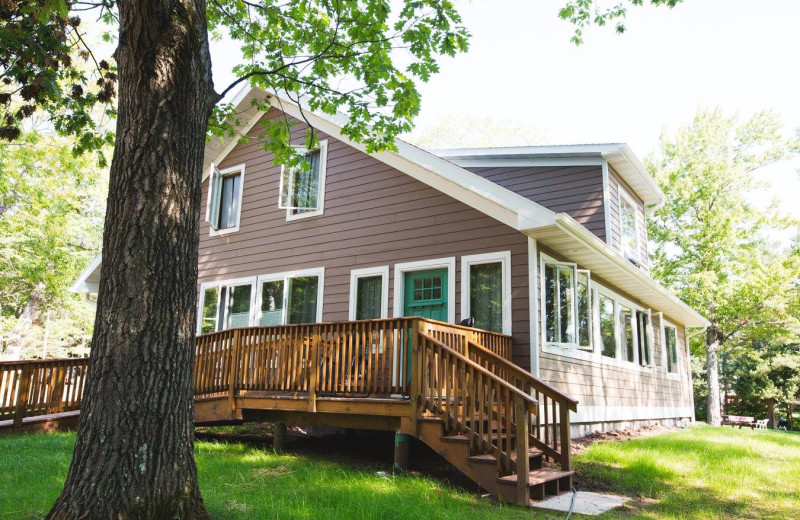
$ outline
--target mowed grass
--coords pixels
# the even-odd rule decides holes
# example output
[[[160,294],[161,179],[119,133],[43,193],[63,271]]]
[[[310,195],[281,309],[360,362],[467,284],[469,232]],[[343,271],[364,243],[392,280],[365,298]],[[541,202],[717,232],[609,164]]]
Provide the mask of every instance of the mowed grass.
[[[579,489],[591,488],[634,497],[630,505],[600,517],[612,519],[733,519],[800,518],[800,435],[700,427],[678,432],[623,442],[600,442],[576,457]],[[431,478],[420,476],[380,476],[371,461],[338,463],[333,456],[322,457],[304,453],[276,454],[269,450],[238,444],[198,442],[196,447],[200,484],[207,507],[216,520],[275,519],[313,519],[382,520],[386,519],[545,520],[565,517],[560,513],[531,510],[495,503]],[[42,518],[59,493],[68,468],[74,434],[56,434],[0,437],[0,520]]]

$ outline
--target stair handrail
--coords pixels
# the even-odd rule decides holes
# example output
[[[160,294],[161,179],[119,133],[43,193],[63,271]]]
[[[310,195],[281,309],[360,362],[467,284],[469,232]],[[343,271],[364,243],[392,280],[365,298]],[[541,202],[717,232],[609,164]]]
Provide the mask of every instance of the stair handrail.
[[[415,379],[413,401],[422,400],[422,410],[428,410],[444,418],[446,431],[469,434],[470,452],[483,453],[486,449],[497,458],[498,475],[517,474],[517,503],[527,504],[529,491],[528,476],[530,467],[529,454],[529,431],[537,403],[534,398],[420,329],[415,342],[414,371]],[[497,424],[496,437],[493,433],[492,422]],[[516,446],[512,449],[512,434],[516,439]],[[412,403],[412,410],[418,413],[419,408]],[[510,455],[516,452],[516,465]],[[470,417],[470,425],[466,424],[467,413]],[[478,414],[476,422],[474,414],[476,410]]]
[[[530,373],[494,353],[490,350],[473,341],[469,341],[469,353],[471,357],[475,357],[478,364],[482,361],[488,365],[486,368],[500,377],[507,377],[502,373],[513,374],[513,380],[508,382],[516,385],[517,380],[522,381],[518,388],[525,393],[533,391],[537,401],[540,393],[544,398],[542,402],[542,409],[536,411],[536,422],[530,430],[530,442],[546,455],[560,463],[561,468],[566,471],[571,470],[571,429],[569,411],[577,412],[578,401],[565,394],[552,386],[537,378]],[[550,424],[553,428],[552,440],[550,436]],[[552,404],[552,409],[548,409],[548,399]],[[558,429],[558,435],[556,435],[556,424]]]

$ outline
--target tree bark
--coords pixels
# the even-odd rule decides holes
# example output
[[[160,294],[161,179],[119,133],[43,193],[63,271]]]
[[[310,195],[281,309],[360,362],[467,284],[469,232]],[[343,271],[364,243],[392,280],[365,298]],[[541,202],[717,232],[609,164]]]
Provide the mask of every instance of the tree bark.
[[[713,327],[709,327],[706,337],[706,351],[707,355],[706,366],[706,374],[708,391],[707,410],[707,421],[710,426],[721,426],[721,420],[720,396],[719,379],[718,351],[720,344]]]
[[[119,101],[116,140],[111,170],[96,321],[78,434],[66,483],[48,519],[208,519],[198,488],[193,448],[193,374],[199,215],[204,144],[208,116],[217,98],[212,85],[204,0],[124,0],[119,2],[120,36],[116,54],[119,82]]]

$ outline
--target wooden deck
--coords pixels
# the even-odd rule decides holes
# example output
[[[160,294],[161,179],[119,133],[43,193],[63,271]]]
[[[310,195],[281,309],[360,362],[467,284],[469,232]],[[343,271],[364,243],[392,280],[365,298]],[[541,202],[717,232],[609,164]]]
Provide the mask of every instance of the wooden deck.
[[[572,477],[569,435],[569,411],[576,411],[576,402],[510,362],[511,338],[505,335],[419,318],[391,319],[234,329],[197,337],[194,377],[196,424],[221,424],[252,421],[394,431],[419,438],[490,493],[503,500],[521,504],[569,489]],[[0,363],[0,431],[53,428],[62,420],[76,422],[88,366],[86,358],[5,363]]]

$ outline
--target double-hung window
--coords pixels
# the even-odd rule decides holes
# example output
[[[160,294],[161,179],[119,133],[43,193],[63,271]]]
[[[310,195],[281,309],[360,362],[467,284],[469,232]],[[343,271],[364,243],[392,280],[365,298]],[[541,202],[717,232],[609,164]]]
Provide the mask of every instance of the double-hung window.
[[[462,320],[471,317],[475,320],[474,326],[477,328],[511,335],[511,316],[510,269],[511,255],[510,251],[482,254],[461,257],[462,278],[461,312]]]
[[[319,147],[312,150],[296,149],[300,156],[297,164],[282,166],[280,185],[279,208],[287,210],[287,220],[291,220],[321,215],[324,209],[324,199],[327,157],[327,140],[322,140]]]
[[[245,166],[241,165],[221,170],[212,164],[209,179],[209,186],[206,213],[206,219],[209,223],[211,236],[238,231],[240,223]]]
[[[650,311],[636,310],[637,329],[638,351],[639,364],[644,367],[649,367],[653,365],[652,345],[651,326],[651,318]]]
[[[575,264],[557,261],[542,255],[543,289],[543,318],[546,344],[563,348],[576,348],[582,350],[592,351],[592,327],[591,306],[592,296],[589,271],[578,270]]]
[[[640,259],[640,245],[639,224],[637,216],[637,204],[634,200],[621,186],[619,189],[619,200],[621,247],[623,254],[628,258],[637,261]]]
[[[388,314],[388,288],[389,266],[361,269],[351,271],[351,284],[349,318],[353,320],[362,320],[386,318]]]
[[[202,334],[233,328],[251,326],[251,316],[253,289],[253,283],[251,279],[247,280],[226,282],[204,287],[201,296],[201,319],[198,331]]]
[[[677,344],[678,340],[676,327],[670,324],[666,323],[665,324],[662,318],[662,342],[664,346],[665,364],[668,373],[677,374],[678,372],[678,365]]]

